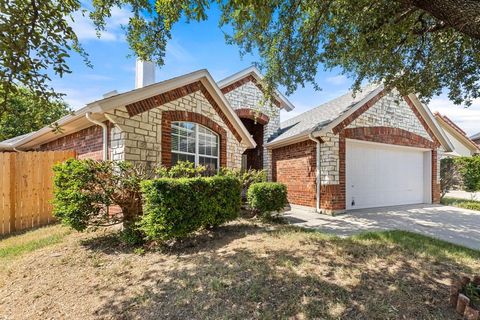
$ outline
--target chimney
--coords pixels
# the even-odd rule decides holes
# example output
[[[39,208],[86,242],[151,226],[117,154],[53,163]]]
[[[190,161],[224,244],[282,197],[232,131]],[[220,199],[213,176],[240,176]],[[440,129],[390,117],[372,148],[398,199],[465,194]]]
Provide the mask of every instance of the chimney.
[[[153,62],[147,61],[143,61],[138,58],[137,57],[136,64],[135,87],[135,89],[144,87],[149,85],[155,83],[155,65]]]

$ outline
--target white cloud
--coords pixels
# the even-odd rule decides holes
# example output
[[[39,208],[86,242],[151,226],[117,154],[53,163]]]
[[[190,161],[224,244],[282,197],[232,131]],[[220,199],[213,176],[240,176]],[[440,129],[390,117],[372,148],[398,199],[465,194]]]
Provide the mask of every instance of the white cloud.
[[[331,84],[334,85],[343,85],[348,82],[346,81],[348,80],[346,76],[344,75],[339,75],[335,76],[329,77],[326,78],[326,82]]]
[[[80,41],[96,40],[101,41],[124,41],[124,32],[121,25],[127,25],[132,14],[131,11],[126,8],[113,7],[111,11],[111,17],[106,20],[106,30],[100,32],[100,37],[99,37],[94,25],[88,16],[90,11],[84,7],[85,12],[77,11],[72,15],[73,21],[70,23],[73,29]]]
[[[466,107],[455,105],[446,97],[439,97],[431,100],[429,104],[429,108],[434,112],[438,112],[448,117],[452,120],[469,135],[472,135],[476,133],[480,132],[480,99],[475,100],[470,107]]]
[[[177,39],[172,39],[167,42],[166,51],[166,61],[167,63],[176,62],[186,63],[191,62],[195,60],[193,55],[179,43]]]

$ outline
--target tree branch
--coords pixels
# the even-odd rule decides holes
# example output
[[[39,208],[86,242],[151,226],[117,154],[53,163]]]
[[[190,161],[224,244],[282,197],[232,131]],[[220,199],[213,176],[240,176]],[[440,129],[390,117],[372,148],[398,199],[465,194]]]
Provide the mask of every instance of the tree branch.
[[[414,6],[428,13],[445,24],[445,27],[450,27],[468,36],[476,39],[480,39],[480,1],[474,0],[398,0],[407,5]]]

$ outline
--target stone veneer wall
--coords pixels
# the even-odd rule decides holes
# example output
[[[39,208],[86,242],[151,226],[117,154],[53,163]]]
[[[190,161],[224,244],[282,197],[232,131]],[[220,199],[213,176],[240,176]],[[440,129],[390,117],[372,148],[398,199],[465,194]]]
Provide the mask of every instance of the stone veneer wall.
[[[419,135],[427,139],[432,140],[430,136],[418,118],[401,95],[397,91],[393,91],[384,96],[369,109],[347,126],[347,128],[365,127],[374,126],[379,126],[399,128]]]
[[[115,125],[112,131],[111,151],[113,160],[125,160],[137,162],[142,162],[148,164],[161,163],[162,153],[162,132],[161,128],[162,120],[162,111],[186,111],[198,113],[207,117],[225,129],[227,133],[227,167],[236,168],[240,168],[241,164],[241,156],[246,148],[243,144],[238,141],[205,97],[199,90],[183,97],[164,104],[159,107],[151,109],[140,114],[130,117],[125,107],[118,108],[106,115]]]
[[[416,134],[432,141],[431,137],[420,122],[415,114],[405,101],[397,92],[393,91],[380,99],[369,109],[352,122],[345,128],[370,127],[377,126],[399,128]],[[331,185],[340,183],[339,170],[339,135],[335,135],[332,131],[321,137],[324,142],[321,147],[321,177],[322,185]]]
[[[263,162],[263,166],[267,173],[270,181],[272,178],[272,169],[271,165],[272,159],[272,152],[265,147],[270,138],[280,127],[280,113],[279,111],[272,114],[271,110],[277,110],[276,107],[266,106],[262,106],[263,93],[253,81],[248,81],[240,86],[224,94],[233,109],[238,109],[247,108],[261,111],[269,116],[270,120],[267,125],[264,126],[264,139]]]

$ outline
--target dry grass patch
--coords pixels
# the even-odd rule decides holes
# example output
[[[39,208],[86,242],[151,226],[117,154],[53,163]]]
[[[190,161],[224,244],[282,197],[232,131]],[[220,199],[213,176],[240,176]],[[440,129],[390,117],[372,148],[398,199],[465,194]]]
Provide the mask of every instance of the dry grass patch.
[[[124,247],[118,241],[113,230],[100,230],[94,233],[68,235],[60,245],[51,246],[24,255],[11,264],[9,272],[3,272],[4,280],[0,289],[0,309],[8,319],[80,318],[87,319],[282,319],[456,319],[456,315],[447,305],[449,279],[459,272],[472,273],[480,261],[480,253],[428,238],[403,232],[374,233],[343,239],[287,226],[270,226],[244,221],[239,221],[212,232],[199,235],[189,241],[156,251],[147,250],[145,254],[135,254],[133,248]]]

